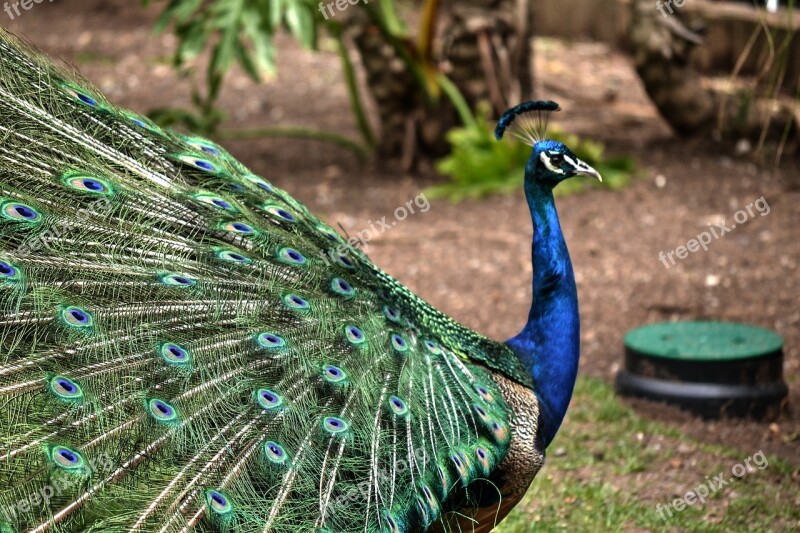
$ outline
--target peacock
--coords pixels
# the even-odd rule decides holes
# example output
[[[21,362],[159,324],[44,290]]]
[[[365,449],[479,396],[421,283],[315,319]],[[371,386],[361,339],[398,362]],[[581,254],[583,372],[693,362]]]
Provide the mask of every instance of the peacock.
[[[532,217],[533,303],[524,329],[505,343],[492,341],[445,316],[377,267],[357,248],[284,191],[249,170],[213,141],[161,128],[145,117],[115,106],[72,69],[54,62],[4,30],[0,31],[0,532],[332,532],[489,531],[518,503],[541,466],[570,401],[579,363],[579,320],[576,284],[553,198],[553,187],[575,175],[601,177],[562,144],[543,138],[547,119],[559,106],[549,101],[526,102],[506,112],[496,128],[497,139],[510,130],[532,146],[523,186]]]

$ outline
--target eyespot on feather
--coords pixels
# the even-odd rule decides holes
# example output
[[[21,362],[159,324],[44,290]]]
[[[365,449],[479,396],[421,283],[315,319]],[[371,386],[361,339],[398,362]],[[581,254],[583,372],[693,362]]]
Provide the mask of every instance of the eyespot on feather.
[[[161,423],[173,423],[178,421],[178,416],[174,407],[165,401],[158,399],[150,399],[147,403],[149,413],[155,420]]]
[[[228,497],[218,490],[211,489],[206,491],[205,496],[206,505],[213,514],[219,516],[225,516],[230,515],[233,511],[233,507]]]
[[[277,349],[286,346],[286,342],[284,338],[275,334],[267,332],[264,332],[256,335],[256,341],[261,348],[270,349]]]
[[[18,282],[22,277],[22,273],[18,266],[14,265],[12,262],[4,260],[0,260],[0,283],[7,283]]]
[[[107,196],[113,194],[113,190],[110,184],[105,180],[94,176],[78,174],[68,174],[61,179],[65,185],[74,190],[92,195],[103,195]]]
[[[310,309],[310,305],[308,301],[296,295],[290,294],[283,297],[283,300],[286,306],[294,310],[299,311],[306,311]]]
[[[76,306],[68,306],[61,311],[61,318],[68,326],[78,328],[90,328],[94,325],[93,316],[88,311]]]
[[[160,278],[163,283],[168,286],[182,288],[191,287],[196,284],[196,280],[187,276],[179,274],[174,274],[170,273],[164,275]]]
[[[255,394],[256,401],[259,406],[266,410],[273,411],[281,408],[284,404],[283,398],[277,393],[269,389],[264,388],[256,391]]]
[[[65,446],[57,445],[49,449],[49,456],[54,465],[59,468],[71,472],[82,471],[86,469],[87,466],[84,458],[82,454],[76,450]]]
[[[159,351],[162,358],[169,364],[173,366],[182,367],[191,366],[192,362],[191,356],[188,350],[177,344],[173,343],[165,343],[160,346]]]
[[[349,428],[349,424],[342,419],[337,417],[330,416],[324,418],[322,424],[325,431],[330,434],[335,435],[340,435],[345,433]]]
[[[332,292],[340,296],[347,298],[354,296],[356,291],[352,286],[352,285],[345,280],[337,277],[332,279],[330,284],[330,288]]]
[[[264,452],[268,460],[272,463],[278,465],[286,465],[288,461],[288,455],[283,447],[274,441],[267,441],[264,445]]]
[[[13,201],[5,201],[0,204],[0,216],[12,221],[24,223],[37,223],[41,221],[42,217],[41,213],[33,207],[24,203]]]
[[[48,382],[49,389],[57,398],[63,401],[74,402],[80,401],[85,397],[82,388],[76,383],[68,378],[58,375],[51,378]]]

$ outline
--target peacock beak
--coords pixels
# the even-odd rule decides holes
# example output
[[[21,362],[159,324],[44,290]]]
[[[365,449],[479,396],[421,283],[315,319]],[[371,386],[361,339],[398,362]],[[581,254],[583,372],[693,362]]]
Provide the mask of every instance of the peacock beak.
[[[599,172],[580,159],[577,159],[575,166],[574,174],[577,176],[584,176],[593,177],[597,179],[602,183],[602,177]]]

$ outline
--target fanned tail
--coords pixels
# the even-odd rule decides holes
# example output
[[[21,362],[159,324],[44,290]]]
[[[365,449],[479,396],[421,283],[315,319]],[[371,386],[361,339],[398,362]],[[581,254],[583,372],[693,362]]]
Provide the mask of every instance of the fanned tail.
[[[492,365],[507,349],[466,330],[432,309],[356,253],[336,254],[347,242],[284,192],[249,171],[215,143],[162,130],[145,118],[114,106],[85,83],[0,30],[0,405],[0,531],[256,531],[407,531],[427,527],[445,511],[452,494],[476,478],[488,476],[508,450],[510,414],[488,372],[474,360]]]

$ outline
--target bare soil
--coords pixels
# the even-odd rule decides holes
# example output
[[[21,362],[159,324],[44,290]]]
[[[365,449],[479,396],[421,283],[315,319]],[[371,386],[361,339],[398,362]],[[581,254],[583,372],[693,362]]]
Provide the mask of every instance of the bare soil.
[[[537,96],[559,101],[564,109],[558,118],[564,129],[606,142],[610,154],[630,154],[636,158],[644,176],[627,189],[616,192],[597,190],[559,200],[559,210],[578,279],[583,329],[581,372],[612,381],[622,362],[622,335],[631,328],[650,322],[677,319],[717,319],[747,322],[773,329],[785,337],[785,375],[791,394],[779,418],[774,423],[732,420],[706,422],[678,410],[640,401],[634,405],[641,413],[667,422],[699,440],[738,447],[745,458],[760,450],[776,454],[800,467],[800,206],[800,163],[786,158],[778,168],[735,153],[734,144],[675,138],[649,102],[627,57],[600,44],[564,42],[543,39],[537,40]],[[375,262],[443,311],[492,338],[508,338],[523,326],[530,300],[530,220],[522,193],[456,204],[436,200],[427,212],[418,212],[371,241],[367,251]],[[142,112],[161,106],[188,106],[191,82],[176,77],[168,62],[176,43],[174,36],[150,32],[159,8],[142,10],[138,2],[93,0],[69,3],[40,3],[14,20],[0,12],[0,24],[56,57],[75,65],[115,102]],[[331,223],[353,235],[383,217],[392,222],[395,210],[441,179],[428,169],[409,176],[374,162],[362,163],[342,148],[311,141],[266,139],[225,143],[232,153],[257,173],[269,177]],[[234,128],[279,125],[321,127],[358,138],[335,54],[305,52],[281,36],[277,77],[257,86],[237,70],[228,81],[220,105],[230,113],[226,125]],[[671,252],[717,222],[733,223],[733,214],[762,197],[770,205],[767,216],[756,215],[710,245],[708,252],[697,251],[668,269],[659,261],[659,252]]]

